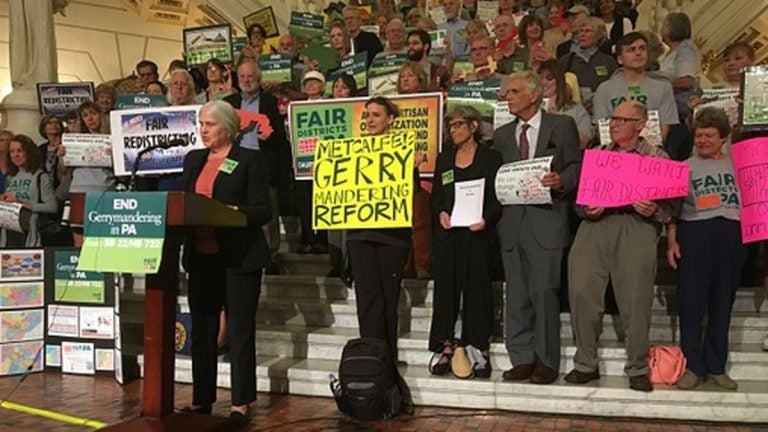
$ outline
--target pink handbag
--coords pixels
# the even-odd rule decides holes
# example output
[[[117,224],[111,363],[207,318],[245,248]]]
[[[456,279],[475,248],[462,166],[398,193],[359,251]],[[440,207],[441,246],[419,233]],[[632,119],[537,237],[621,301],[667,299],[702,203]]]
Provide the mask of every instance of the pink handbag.
[[[678,346],[652,346],[649,352],[648,359],[649,371],[648,375],[649,381],[653,384],[659,384],[674,385],[682,376],[686,369],[686,359],[680,347]]]

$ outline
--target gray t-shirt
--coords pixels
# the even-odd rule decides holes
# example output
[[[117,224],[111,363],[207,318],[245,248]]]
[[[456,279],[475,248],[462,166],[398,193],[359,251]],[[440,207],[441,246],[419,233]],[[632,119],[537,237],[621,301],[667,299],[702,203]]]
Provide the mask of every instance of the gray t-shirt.
[[[648,110],[658,110],[661,125],[672,125],[679,124],[679,120],[674,97],[673,89],[670,81],[659,76],[648,75],[640,82],[631,85],[624,79],[623,70],[619,69],[606,81],[599,85],[593,99],[594,112],[593,119],[594,124],[601,119],[609,118],[616,106],[627,100],[636,100],[646,105]]]
[[[687,160],[691,170],[690,190],[688,196],[684,199],[680,219],[687,221],[695,221],[706,220],[721,217],[735,221],[739,221],[739,196],[731,158],[727,157],[719,160],[711,159],[705,159],[695,154]]]

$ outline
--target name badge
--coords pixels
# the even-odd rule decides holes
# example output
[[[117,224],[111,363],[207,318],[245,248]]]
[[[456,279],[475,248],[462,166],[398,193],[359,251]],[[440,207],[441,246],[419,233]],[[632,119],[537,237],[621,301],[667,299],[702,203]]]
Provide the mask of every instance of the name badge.
[[[595,67],[595,72],[597,76],[601,77],[606,76],[608,75],[608,71],[606,67],[601,65]]]
[[[521,72],[525,70],[525,63],[516,61],[517,62],[513,62],[513,71],[516,72]]]
[[[442,185],[446,185],[452,183],[454,180],[454,172],[452,169],[442,173]]]
[[[231,174],[236,168],[238,166],[239,162],[226,158],[222,163],[219,168],[219,171],[223,172],[227,174]]]

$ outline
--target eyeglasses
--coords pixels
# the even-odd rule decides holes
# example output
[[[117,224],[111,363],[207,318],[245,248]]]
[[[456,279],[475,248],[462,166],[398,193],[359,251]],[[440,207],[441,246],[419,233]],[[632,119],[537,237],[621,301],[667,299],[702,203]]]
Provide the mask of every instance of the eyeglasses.
[[[488,51],[492,48],[489,47],[481,46],[479,47],[472,47],[470,51],[473,52]]]
[[[468,122],[467,121],[459,120],[457,121],[455,121],[448,124],[448,130],[451,130],[459,128],[468,124]]]
[[[611,118],[610,116],[610,122],[618,125],[622,125],[626,123],[640,121],[643,119],[636,118],[632,118],[616,116],[612,116]]]

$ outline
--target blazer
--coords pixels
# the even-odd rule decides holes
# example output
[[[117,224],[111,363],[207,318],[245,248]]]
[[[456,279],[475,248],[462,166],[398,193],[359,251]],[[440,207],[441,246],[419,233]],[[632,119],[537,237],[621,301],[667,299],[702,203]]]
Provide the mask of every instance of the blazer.
[[[563,190],[552,192],[553,203],[546,205],[511,205],[503,206],[502,213],[497,229],[502,249],[509,250],[515,247],[521,229],[532,230],[541,247],[547,249],[565,248],[570,241],[568,210],[572,196],[577,188],[582,158],[582,153],[579,146],[578,130],[573,119],[567,116],[542,112],[541,130],[539,132],[534,157],[554,156],[550,171],[559,173],[563,183]],[[500,152],[504,163],[514,162],[521,159],[516,135],[517,119],[495,130],[493,148]]]
[[[268,118],[273,131],[268,139],[259,141],[259,146],[267,160],[270,174],[270,184],[275,185],[281,174],[281,168],[290,169],[290,165],[284,166],[279,161],[284,160],[286,152],[290,158],[290,146],[287,139],[284,118],[279,112],[277,105],[277,98],[273,95],[262,90],[259,97],[259,113],[264,114]],[[236,109],[241,109],[242,97],[240,93],[235,93],[224,98],[223,100],[229,103]]]
[[[455,179],[449,183],[443,184],[443,173],[456,169],[455,160],[457,151],[455,147],[451,146],[438,155],[434,175],[432,180],[433,188],[430,197],[430,206],[432,215],[433,237],[437,242],[448,238],[452,230],[443,229],[439,220],[439,214],[444,211],[451,215],[455,201]],[[486,223],[486,229],[476,234],[484,235],[491,230],[498,221],[501,214],[501,205],[496,197],[495,188],[495,181],[497,173],[502,163],[501,156],[498,152],[482,144],[478,144],[472,165],[468,169],[485,178],[485,184],[483,200],[483,217]]]
[[[216,228],[216,237],[218,246],[228,266],[243,272],[257,271],[266,266],[270,259],[268,246],[261,227],[271,219],[271,208],[269,196],[269,186],[267,180],[267,163],[261,151],[245,149],[233,145],[226,158],[238,162],[231,174],[219,172],[214,182],[212,198],[224,204],[237,206],[239,211],[247,215],[247,226],[243,228]],[[195,192],[195,184],[206,162],[209,152],[208,148],[190,151],[185,157],[181,183],[186,192]],[[189,253],[194,251],[194,232],[185,238],[185,256],[183,261],[185,266],[189,272]]]

